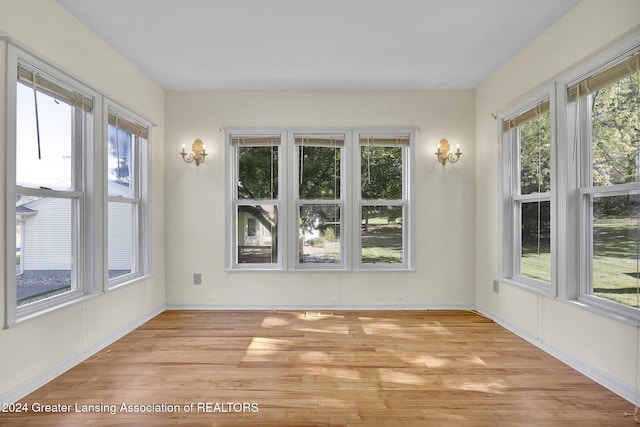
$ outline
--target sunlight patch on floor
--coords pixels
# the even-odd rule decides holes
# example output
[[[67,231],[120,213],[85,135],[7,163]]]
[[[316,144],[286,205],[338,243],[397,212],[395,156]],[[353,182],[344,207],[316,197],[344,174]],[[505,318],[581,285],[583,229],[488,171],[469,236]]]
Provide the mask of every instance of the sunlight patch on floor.
[[[442,358],[437,357],[428,355],[422,355],[413,359],[411,363],[419,366],[425,365],[429,368],[441,368],[445,366],[450,362]]]
[[[453,334],[444,326],[432,324],[424,324],[408,327],[405,325],[399,325],[393,322],[374,322],[361,325],[362,330],[368,335],[383,334],[393,337],[415,339],[416,335],[432,334],[444,336],[452,336]]]
[[[476,392],[496,394],[503,394],[507,392],[508,388],[503,380],[495,380],[494,381],[484,382],[479,382],[465,381],[457,383],[450,381],[444,383],[445,386],[452,389]]]
[[[321,329],[319,328],[304,327],[294,328],[296,331],[323,334],[327,334],[348,335],[350,332],[348,326],[344,325],[334,325],[330,326],[324,325]]]
[[[261,327],[265,328],[278,327],[286,326],[290,325],[290,322],[286,320],[281,317],[269,316],[268,316],[264,318],[262,322]]]
[[[246,355],[249,356],[258,354],[264,356],[282,351],[291,345],[290,340],[280,339],[267,338],[263,337],[254,337],[251,342],[248,346],[246,350]]]
[[[436,382],[438,378],[432,375],[426,376],[417,374],[400,369],[383,369],[377,369],[382,382],[386,382],[403,384],[420,385]]]
[[[315,311],[306,311],[305,313],[299,316],[298,317],[302,319],[309,320],[328,318],[333,316],[333,312]]]
[[[475,366],[487,367],[488,366],[482,358],[478,356],[471,356],[473,357],[469,357],[465,358],[465,362],[469,363]]]

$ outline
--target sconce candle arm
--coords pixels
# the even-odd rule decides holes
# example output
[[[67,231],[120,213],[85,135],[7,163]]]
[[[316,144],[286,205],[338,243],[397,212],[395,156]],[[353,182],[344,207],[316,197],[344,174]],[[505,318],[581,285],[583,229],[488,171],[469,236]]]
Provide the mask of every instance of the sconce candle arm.
[[[196,139],[192,145],[192,151],[189,153],[186,152],[184,143],[182,146],[182,150],[179,154],[182,156],[183,160],[187,163],[194,163],[198,166],[205,161],[205,157],[207,156],[206,147],[200,139]]]
[[[439,143],[437,149],[436,155],[438,159],[438,162],[444,166],[448,160],[451,164],[457,162],[462,154],[461,150],[459,145],[457,145],[455,153],[450,152],[450,146],[448,141],[446,138],[442,138]]]

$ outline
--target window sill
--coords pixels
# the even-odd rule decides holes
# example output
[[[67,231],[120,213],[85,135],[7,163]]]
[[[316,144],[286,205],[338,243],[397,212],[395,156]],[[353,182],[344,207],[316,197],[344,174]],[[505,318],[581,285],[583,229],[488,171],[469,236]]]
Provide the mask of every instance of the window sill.
[[[152,276],[148,275],[139,275],[123,276],[122,280],[115,281],[107,284],[107,293],[133,284],[146,279],[150,278]]]
[[[383,267],[378,267],[374,268],[360,268],[356,269],[338,268],[333,269],[331,268],[297,268],[289,270],[278,268],[231,268],[224,270],[230,273],[247,272],[262,273],[266,272],[293,273],[307,272],[312,273],[366,273],[373,272],[378,273],[383,272],[400,273],[407,272],[409,273],[416,272],[416,268],[405,268]]]
[[[554,299],[559,302],[571,305],[601,316],[617,321],[629,326],[640,327],[640,311],[637,317],[624,313],[618,312],[610,308],[597,304],[585,299],[569,300],[558,298],[549,291],[542,289],[536,288],[513,279],[499,279],[500,283],[502,283],[510,285],[542,295]]]
[[[534,283],[523,282],[513,278],[500,278],[499,282],[507,284],[526,290],[539,294],[552,298],[555,298],[555,294],[553,289],[551,285],[546,285]]]
[[[71,297],[55,304],[44,306],[40,309],[23,313],[18,312],[16,319],[12,322],[5,323],[5,330],[16,326],[22,323],[39,317],[58,310],[93,298],[103,294],[101,293],[97,294],[91,295],[79,295]]]
[[[587,311],[622,323],[629,326],[640,327],[640,312],[637,317],[631,316],[627,314],[617,312],[611,309],[593,303],[587,300],[580,299],[578,300],[559,300],[559,301],[579,307]]]

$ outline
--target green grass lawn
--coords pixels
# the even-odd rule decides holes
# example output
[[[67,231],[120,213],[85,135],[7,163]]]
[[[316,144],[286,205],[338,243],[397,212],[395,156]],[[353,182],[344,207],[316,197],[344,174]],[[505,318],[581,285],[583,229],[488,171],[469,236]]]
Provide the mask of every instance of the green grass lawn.
[[[639,307],[638,288],[640,282],[638,271],[638,223],[628,218],[598,218],[594,223],[593,291],[593,295],[633,307]],[[550,281],[551,273],[551,260],[549,246],[541,246],[539,252],[536,246],[524,247],[521,261],[521,275],[544,281]]]
[[[550,249],[549,245],[541,245],[540,250],[535,246],[523,247],[522,251],[521,266],[521,273],[523,276],[546,282],[550,282],[551,278],[551,262]]]
[[[594,223],[593,291],[594,295],[634,307],[638,307],[638,288],[640,284],[638,276],[638,260],[639,256],[638,239],[638,220],[630,218],[598,218]]]
[[[384,217],[369,218],[368,224],[363,224],[362,237],[362,263],[379,263],[398,264],[403,262],[403,247],[402,224],[397,221],[389,221]]]

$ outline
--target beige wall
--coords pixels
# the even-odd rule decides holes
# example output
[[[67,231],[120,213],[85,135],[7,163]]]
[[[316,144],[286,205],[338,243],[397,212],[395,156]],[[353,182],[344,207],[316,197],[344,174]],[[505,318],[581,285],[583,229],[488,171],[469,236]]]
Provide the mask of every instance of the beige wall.
[[[636,329],[573,305],[551,299],[505,284],[501,284],[500,294],[492,293],[492,283],[498,273],[498,151],[497,126],[492,114],[543,84],[551,81],[565,70],[583,60],[640,24],[640,0],[585,0],[478,88],[476,94],[476,276],[476,303],[479,308],[492,314],[546,346],[599,370],[630,387],[635,387],[638,368],[635,355],[637,342]]]
[[[424,307],[444,305],[469,306],[474,304],[474,140],[474,91],[410,91],[388,92],[330,91],[222,92],[172,92],[167,94],[166,172],[167,266],[167,305],[194,304],[225,307],[348,306],[419,306]],[[417,127],[416,208],[417,271],[373,273],[349,272],[264,272],[224,272],[225,235],[223,134],[218,130],[224,127]],[[184,163],[178,154],[181,144],[189,145],[196,138],[201,138],[210,150],[206,162],[198,167]],[[440,137],[447,137],[452,144],[460,143],[464,154],[458,163],[444,167],[437,162],[434,153]],[[194,272],[202,272],[203,284],[199,286],[191,284]]]
[[[83,350],[136,325],[139,319],[163,307],[165,300],[164,275],[164,195],[162,189],[164,178],[164,91],[136,69],[51,0],[0,0],[0,34],[75,77],[81,81],[160,125],[153,130],[152,152],[154,189],[153,194],[153,278],[40,316],[21,323],[9,329],[0,330],[0,395],[12,395],[18,387],[22,391],[28,390],[30,380],[46,371],[55,370],[72,362]],[[0,49],[0,153],[5,151],[5,59],[6,43],[1,41]],[[4,292],[0,292],[0,317],[5,318]],[[0,165],[0,187],[4,188],[4,153]],[[1,262],[2,277],[5,277],[5,263]],[[4,227],[0,227],[0,235],[5,242]],[[3,244],[0,251],[3,261],[5,248]],[[0,213],[4,225],[4,208]]]

